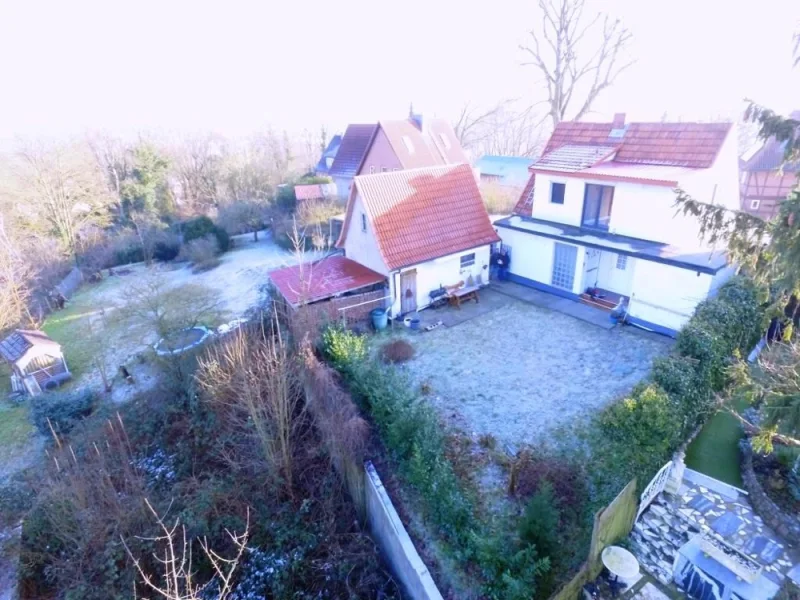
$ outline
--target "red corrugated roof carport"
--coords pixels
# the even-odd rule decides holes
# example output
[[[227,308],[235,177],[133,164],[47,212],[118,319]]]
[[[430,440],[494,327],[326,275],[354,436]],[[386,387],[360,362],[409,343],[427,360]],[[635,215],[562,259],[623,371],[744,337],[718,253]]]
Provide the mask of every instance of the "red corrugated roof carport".
[[[313,263],[291,266],[275,270],[269,273],[270,278],[283,297],[294,306],[327,299],[338,295],[385,282],[386,277],[354,261],[341,256],[332,256]]]

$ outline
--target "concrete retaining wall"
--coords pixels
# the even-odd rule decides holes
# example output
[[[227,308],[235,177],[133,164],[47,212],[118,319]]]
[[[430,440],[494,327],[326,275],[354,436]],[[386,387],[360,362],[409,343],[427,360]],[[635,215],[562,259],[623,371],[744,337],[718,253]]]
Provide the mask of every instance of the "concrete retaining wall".
[[[366,478],[365,488],[367,517],[373,537],[381,549],[384,556],[409,597],[413,600],[444,600],[435,584],[427,568],[419,555],[374,467],[370,461],[365,464]]]

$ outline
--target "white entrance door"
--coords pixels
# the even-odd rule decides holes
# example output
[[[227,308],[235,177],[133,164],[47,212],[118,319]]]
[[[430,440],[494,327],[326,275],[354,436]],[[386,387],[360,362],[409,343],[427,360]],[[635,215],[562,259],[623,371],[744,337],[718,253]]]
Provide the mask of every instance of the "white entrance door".
[[[635,259],[626,255],[620,254],[614,254],[608,275],[608,286],[609,290],[629,297],[631,293],[633,270],[635,263]]]

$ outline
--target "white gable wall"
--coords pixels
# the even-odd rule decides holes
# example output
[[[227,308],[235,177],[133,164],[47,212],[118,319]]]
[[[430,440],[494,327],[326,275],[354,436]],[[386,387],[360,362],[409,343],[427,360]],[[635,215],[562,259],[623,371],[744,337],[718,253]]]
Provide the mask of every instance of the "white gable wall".
[[[367,217],[366,233],[362,229],[362,214],[366,214],[364,206],[359,194],[355,192],[351,216],[344,240],[345,256],[383,275],[388,275],[389,271],[380,253],[374,234],[373,225]]]
[[[740,210],[740,199],[737,137],[734,130],[731,130],[711,168],[699,170],[682,178],[678,185],[695,199],[704,202],[719,204],[733,210]]]

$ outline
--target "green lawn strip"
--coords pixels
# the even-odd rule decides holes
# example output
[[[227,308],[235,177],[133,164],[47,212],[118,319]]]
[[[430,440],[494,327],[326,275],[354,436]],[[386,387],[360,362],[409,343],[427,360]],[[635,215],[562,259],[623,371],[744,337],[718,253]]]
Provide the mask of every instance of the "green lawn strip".
[[[33,430],[33,427],[28,417],[29,408],[26,404],[18,405],[14,405],[7,402],[0,402],[0,461],[4,461],[27,442]]]
[[[62,346],[68,367],[76,378],[88,369],[92,358],[87,345],[80,342],[89,335],[88,322],[87,317],[95,311],[78,304],[73,304],[63,310],[50,314],[42,326],[43,331]]]
[[[740,468],[738,443],[743,434],[738,420],[726,411],[719,411],[706,424],[687,450],[686,463],[688,467],[736,487],[742,487]],[[738,411],[743,410],[747,405],[743,399],[734,403],[733,407]]]

